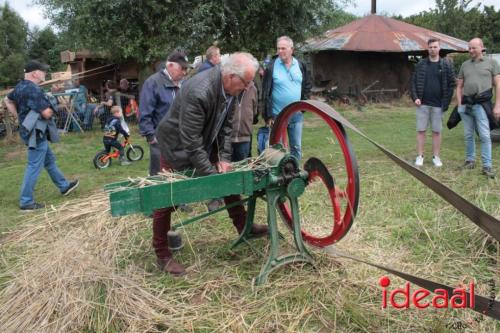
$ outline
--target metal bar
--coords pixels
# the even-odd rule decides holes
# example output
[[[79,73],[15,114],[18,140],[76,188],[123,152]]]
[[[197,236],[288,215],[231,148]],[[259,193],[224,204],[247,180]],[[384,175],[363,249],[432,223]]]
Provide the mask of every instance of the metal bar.
[[[231,203],[231,204],[224,206],[212,211],[207,212],[187,220],[181,222],[171,227],[172,230],[175,230],[179,228],[193,223],[197,221],[205,218],[209,216],[217,213],[223,210],[231,208],[241,204],[243,204],[250,200],[253,197],[249,197],[239,201]]]

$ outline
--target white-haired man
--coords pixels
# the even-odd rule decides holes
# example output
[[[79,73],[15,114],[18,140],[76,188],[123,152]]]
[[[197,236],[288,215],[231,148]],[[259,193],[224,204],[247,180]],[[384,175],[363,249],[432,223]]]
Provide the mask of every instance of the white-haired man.
[[[141,135],[145,137],[150,147],[150,158],[149,175],[156,175],[160,170],[160,152],[155,134],[156,129],[161,120],[167,113],[180,87],[180,83],[185,76],[189,65],[187,58],[183,52],[174,51],[168,57],[164,68],[160,71],[152,75],[145,81],[140,93],[140,100],[139,109],[140,113],[139,122],[139,127]]]
[[[258,63],[250,53],[236,53],[222,60],[221,65],[196,75],[187,81],[179,92],[167,116],[163,118],[156,131],[161,153],[161,167],[165,169],[180,170],[189,168],[195,170],[198,175],[202,176],[231,171],[231,157],[232,149],[231,140],[232,122],[237,97],[251,84],[258,68]],[[158,259],[158,265],[164,271],[175,275],[184,273],[183,266],[174,261],[168,248],[167,233],[170,227],[172,208],[157,209],[153,214],[153,246]],[[239,234],[243,231],[246,219],[246,212],[242,204],[228,209],[229,215]],[[254,225],[252,231],[253,235],[262,235],[267,233],[267,226],[259,225]],[[234,195],[224,198],[226,205],[240,200],[240,195]]]
[[[304,63],[293,57],[294,48],[292,39],[287,36],[282,36],[277,39],[277,54],[268,65],[264,74],[263,83],[263,95],[262,95],[264,107],[263,116],[267,124],[270,125],[287,104],[301,100],[308,99],[311,91],[312,86],[309,74]],[[300,160],[302,156],[301,143],[303,123],[303,114],[298,112],[289,119],[288,130],[289,143],[291,155]]]
[[[19,204],[22,211],[29,211],[44,208],[43,204],[35,202],[33,193],[41,171],[45,168],[49,174],[52,181],[58,188],[62,195],[67,195],[80,185],[78,180],[68,182],[57,166],[55,156],[48,144],[49,140],[55,143],[58,139],[57,130],[52,120],[53,110],[48,98],[38,84],[43,83],[49,66],[32,59],[24,67],[24,80],[20,81],[13,90],[5,99],[7,109],[14,115],[18,117],[20,127],[19,132],[21,137],[28,148],[27,155],[27,164],[22,185]]]

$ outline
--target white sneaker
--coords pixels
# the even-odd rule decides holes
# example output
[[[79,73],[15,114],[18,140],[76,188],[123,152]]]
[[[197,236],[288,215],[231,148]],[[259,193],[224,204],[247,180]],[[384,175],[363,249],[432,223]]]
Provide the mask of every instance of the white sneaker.
[[[442,162],[438,156],[433,156],[433,159],[432,160],[435,167],[441,167],[443,166]]]
[[[415,166],[419,167],[423,166],[424,158],[422,155],[418,155],[415,161]]]

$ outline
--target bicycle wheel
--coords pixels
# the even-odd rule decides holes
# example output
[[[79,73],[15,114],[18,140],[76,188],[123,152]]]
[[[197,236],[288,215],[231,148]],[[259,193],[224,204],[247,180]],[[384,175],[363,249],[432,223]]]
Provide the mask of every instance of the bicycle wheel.
[[[133,145],[131,144],[127,150],[126,155],[129,161],[138,161],[142,159],[144,155],[144,151],[142,147],[138,145]]]
[[[112,160],[108,155],[108,153],[104,150],[100,151],[95,155],[95,156],[93,160],[94,166],[98,169],[102,169],[106,168],[111,165],[111,160]]]

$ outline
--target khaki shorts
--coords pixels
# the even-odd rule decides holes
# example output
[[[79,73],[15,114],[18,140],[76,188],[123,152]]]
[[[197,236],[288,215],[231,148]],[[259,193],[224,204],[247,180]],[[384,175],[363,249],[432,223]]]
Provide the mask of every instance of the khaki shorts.
[[[428,127],[430,121],[431,126],[431,130],[436,133],[440,133],[442,129],[442,125],[443,113],[441,107],[435,107],[426,105],[422,105],[416,108],[416,131],[425,131]]]

